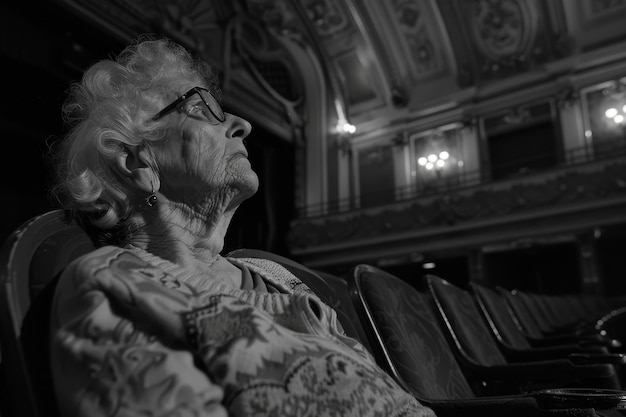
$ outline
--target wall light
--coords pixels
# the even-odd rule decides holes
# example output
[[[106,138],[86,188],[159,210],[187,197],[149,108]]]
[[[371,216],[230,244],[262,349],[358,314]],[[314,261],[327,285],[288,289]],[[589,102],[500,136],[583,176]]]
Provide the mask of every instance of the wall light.
[[[343,130],[343,132],[350,134],[352,134],[356,132],[356,126],[347,122],[345,123],[344,123],[341,129]]]
[[[604,114],[606,118],[611,119],[617,124],[621,124],[624,122],[626,113],[626,105],[623,105],[621,109],[621,110],[615,107],[608,108],[605,112]]]
[[[340,118],[337,123],[336,128],[337,132],[341,135],[348,134],[352,134],[356,132],[356,126],[348,122],[345,118],[343,119]]]
[[[446,165],[447,161],[451,155],[446,151],[442,151],[437,154],[433,153],[426,156],[418,157],[418,164],[428,170],[437,169],[443,169]]]

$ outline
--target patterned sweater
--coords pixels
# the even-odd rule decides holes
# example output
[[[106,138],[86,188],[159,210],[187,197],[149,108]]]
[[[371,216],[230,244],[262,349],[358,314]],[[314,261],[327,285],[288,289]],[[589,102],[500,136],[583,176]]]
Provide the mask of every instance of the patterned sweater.
[[[224,283],[195,276],[174,264],[143,251],[104,246],[74,262],[64,272],[56,291],[51,320],[51,357],[53,377],[61,414],[65,416],[128,416],[132,415],[193,416],[434,416],[433,412],[399,387],[375,362],[359,343],[343,334],[334,310],[323,303],[297,278],[279,264],[265,259],[228,259],[264,287],[252,289],[233,288]],[[202,296],[203,304],[185,315],[187,332],[193,341],[191,350],[172,347],[146,330],[144,325],[127,320],[112,300],[90,283],[94,277],[114,276],[126,279],[147,279],[160,282],[166,291],[191,291]]]

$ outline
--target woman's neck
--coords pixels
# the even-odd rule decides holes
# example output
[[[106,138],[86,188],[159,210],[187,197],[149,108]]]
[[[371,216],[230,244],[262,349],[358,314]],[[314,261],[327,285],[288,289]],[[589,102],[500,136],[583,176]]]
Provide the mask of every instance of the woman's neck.
[[[145,207],[142,213],[135,214],[130,220],[137,225],[137,229],[130,238],[130,244],[192,271],[203,272],[214,269],[224,245],[224,238],[234,212],[224,210],[223,206],[213,205],[202,210],[193,210],[188,206],[161,200],[152,207]]]

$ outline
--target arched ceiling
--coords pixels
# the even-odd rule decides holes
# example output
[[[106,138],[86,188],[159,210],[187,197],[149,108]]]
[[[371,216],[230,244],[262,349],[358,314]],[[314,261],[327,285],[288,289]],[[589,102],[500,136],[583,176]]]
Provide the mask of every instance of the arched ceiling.
[[[182,42],[221,69],[233,85],[233,106],[241,108],[285,138],[290,138],[289,104],[294,110],[299,102],[277,103],[267,97],[267,90],[246,69],[239,50],[259,61],[281,61],[286,73],[293,69],[284,53],[286,43],[297,44],[311,51],[321,62],[331,96],[362,133],[375,129],[382,123],[398,122],[462,106],[465,113],[490,98],[531,88],[624,57],[626,2],[603,0],[393,0],[387,1],[367,0],[118,0],[103,2],[92,0],[54,0],[54,2],[120,40],[127,40],[142,32],[162,33]],[[297,86],[285,86],[283,78],[270,85],[284,94],[296,97],[301,90]],[[277,74],[275,66],[264,74]]]

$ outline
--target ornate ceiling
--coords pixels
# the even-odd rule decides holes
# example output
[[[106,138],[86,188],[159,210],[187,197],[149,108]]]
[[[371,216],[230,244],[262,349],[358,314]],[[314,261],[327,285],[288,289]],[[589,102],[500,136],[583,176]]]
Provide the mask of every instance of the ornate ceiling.
[[[389,0],[115,0],[104,2],[93,0],[54,0],[121,40],[127,40],[142,32],[164,33],[180,41],[223,70],[227,90],[232,87],[233,104],[286,139],[294,139],[292,127],[301,123],[302,112],[298,110],[308,82],[302,69],[314,64],[307,56],[314,57],[329,95],[327,99],[334,111],[328,115],[328,126],[345,118],[357,126],[357,135],[376,130],[382,124],[396,123],[453,108],[460,108],[471,116],[479,103],[508,92],[520,91],[599,64],[598,59],[620,59],[625,53],[618,50],[625,35],[626,2],[622,0]],[[268,90],[274,99],[267,99]]]

